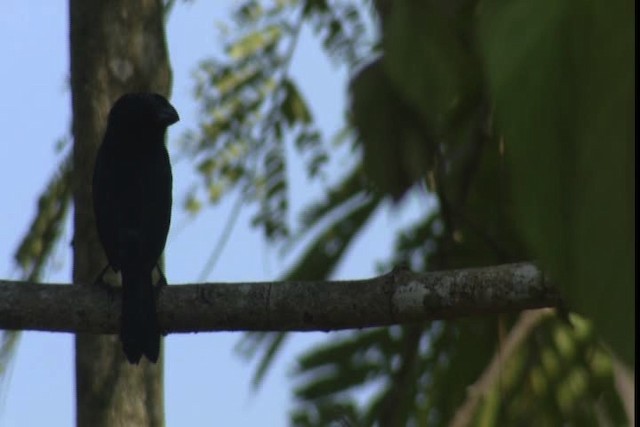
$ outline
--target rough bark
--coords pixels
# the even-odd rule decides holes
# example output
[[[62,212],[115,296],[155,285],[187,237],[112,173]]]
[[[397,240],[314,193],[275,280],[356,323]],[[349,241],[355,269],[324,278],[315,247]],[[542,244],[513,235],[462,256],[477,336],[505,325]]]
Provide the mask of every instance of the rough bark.
[[[353,281],[281,282],[197,284],[163,287],[159,293],[158,312],[161,329],[167,333],[217,331],[322,331],[404,324],[429,320],[492,314],[555,306],[559,297],[534,264],[521,263],[482,268],[426,273],[416,273],[401,269],[370,279]],[[0,281],[0,328],[110,334],[118,333],[121,296],[118,290],[95,287],[48,286],[18,282]],[[116,344],[118,356],[122,352]]]
[[[165,38],[161,0],[143,0],[132,2],[125,0],[70,0],[70,50],[74,151],[73,157],[74,213],[74,262],[73,281],[77,284],[91,283],[106,262],[97,238],[91,202],[91,177],[96,150],[101,140],[108,108],[121,93],[139,91],[154,91],[168,96],[171,83],[171,75]],[[76,378],[77,426],[160,426],[164,425],[162,363],[155,365],[143,363],[139,366],[131,366],[124,359],[119,341],[115,336],[80,334],[76,336]]]

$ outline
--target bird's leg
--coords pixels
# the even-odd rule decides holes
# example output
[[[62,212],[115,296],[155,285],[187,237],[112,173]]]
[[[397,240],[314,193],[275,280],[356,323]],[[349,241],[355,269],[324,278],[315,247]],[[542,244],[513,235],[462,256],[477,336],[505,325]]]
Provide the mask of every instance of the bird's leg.
[[[162,287],[163,286],[167,286],[168,284],[166,277],[163,272],[159,265],[157,263],[155,267],[159,274],[159,279],[156,284],[156,286]]]
[[[103,279],[105,274],[110,267],[110,264],[107,264],[101,271],[98,275],[94,281],[94,285],[106,285],[106,283]]]
[[[108,283],[104,280],[104,276],[111,265],[107,264],[101,271],[94,281],[94,286],[96,285],[105,290],[109,296],[112,301],[114,297],[114,287]]]
[[[159,279],[156,284],[153,288],[154,295],[156,303],[157,308],[157,302],[162,289],[163,288],[168,285],[166,277],[161,269],[159,264],[156,264],[155,267],[159,274]],[[166,330],[161,330],[160,332],[162,336],[166,336],[167,334]]]

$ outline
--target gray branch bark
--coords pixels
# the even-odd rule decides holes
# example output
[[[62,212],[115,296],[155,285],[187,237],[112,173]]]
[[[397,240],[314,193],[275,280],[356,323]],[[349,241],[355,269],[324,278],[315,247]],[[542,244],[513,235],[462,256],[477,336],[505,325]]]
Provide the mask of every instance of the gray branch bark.
[[[187,284],[161,287],[158,292],[158,311],[161,328],[167,333],[219,331],[323,331],[391,325],[431,320],[518,311],[558,305],[558,295],[539,269],[532,263],[518,263],[490,267],[426,273],[421,274],[398,268],[387,274],[366,280],[334,281]],[[120,306],[119,290],[98,286],[62,286],[0,281],[0,329],[11,329],[103,334],[116,334],[119,326]]]

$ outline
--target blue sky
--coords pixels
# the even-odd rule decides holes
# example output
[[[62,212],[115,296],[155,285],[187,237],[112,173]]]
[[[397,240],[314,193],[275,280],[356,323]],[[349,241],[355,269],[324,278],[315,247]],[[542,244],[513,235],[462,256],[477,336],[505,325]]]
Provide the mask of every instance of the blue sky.
[[[28,2],[17,0],[4,0],[0,14],[0,53],[3,57],[0,71],[0,130],[0,186],[3,196],[0,212],[0,278],[17,278],[12,254],[34,215],[37,196],[56,169],[61,156],[53,150],[56,140],[68,135],[71,121],[68,79],[68,13],[65,1]],[[229,426],[286,425],[287,412],[292,406],[290,391],[293,384],[288,374],[294,365],[294,355],[315,342],[332,337],[333,333],[294,334],[261,388],[253,392],[250,382],[254,366],[239,358],[233,350],[242,334],[236,333],[170,335],[165,341],[165,411],[168,425],[225,425]],[[73,364],[73,336],[69,334],[28,332],[23,334],[0,407],[0,426],[73,425],[75,417]],[[194,82],[192,75],[199,61],[220,52],[221,40],[214,24],[224,19],[233,1],[196,1],[188,4],[178,2],[168,22],[167,33],[174,78],[172,102],[180,112],[181,122],[170,128],[168,144],[173,153],[180,134],[196,126],[198,107],[192,96]],[[172,223],[166,250],[167,276],[170,283],[196,282],[225,225],[233,200],[228,200],[191,220],[182,210],[181,205],[185,191],[196,179],[187,161],[174,162],[174,205]],[[345,102],[347,71],[333,67],[321,53],[310,32],[306,31],[300,42],[291,70],[326,136],[331,136],[340,126]],[[260,234],[249,227],[252,209],[244,209],[223,254],[209,277],[210,281],[252,281],[276,279],[287,265],[261,238]],[[378,213],[364,234],[352,248],[336,273],[336,278],[357,278],[373,275],[375,261],[385,259],[391,251],[393,229],[410,221],[430,205],[426,201],[411,195],[403,209],[383,210]],[[72,232],[69,224],[43,281],[69,283],[71,268],[70,243]],[[290,172],[294,206],[300,206],[320,194],[322,185],[314,184],[309,192],[300,170]],[[350,163],[346,158],[337,168]]]

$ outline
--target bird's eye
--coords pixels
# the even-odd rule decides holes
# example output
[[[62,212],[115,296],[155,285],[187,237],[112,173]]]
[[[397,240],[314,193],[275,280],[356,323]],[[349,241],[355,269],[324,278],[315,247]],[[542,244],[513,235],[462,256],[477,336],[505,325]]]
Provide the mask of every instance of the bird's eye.
[[[153,96],[152,94],[155,103],[159,106],[165,106],[169,103],[168,102],[163,96],[154,93]]]

